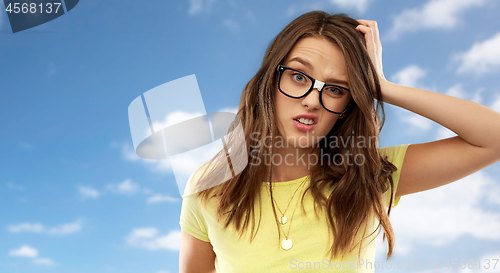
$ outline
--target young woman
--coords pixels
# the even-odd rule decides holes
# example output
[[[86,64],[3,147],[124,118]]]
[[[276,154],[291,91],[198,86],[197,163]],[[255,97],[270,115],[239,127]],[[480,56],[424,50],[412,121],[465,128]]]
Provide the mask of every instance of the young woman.
[[[268,49],[260,69],[243,90],[238,115],[242,122],[249,162],[243,171],[224,183],[216,182],[221,177],[216,158],[209,162],[215,167],[193,174],[189,183],[202,190],[184,198],[180,223],[182,230],[180,257],[180,272],[283,272],[312,266],[316,269],[373,272],[368,263],[373,263],[377,233],[383,228],[389,247],[387,258],[391,256],[394,245],[394,235],[389,219],[390,211],[403,195],[428,190],[453,182],[500,160],[500,113],[475,103],[437,93],[397,85],[386,80],[382,72],[381,49],[376,21],[355,20],[343,15],[330,15],[317,10],[300,16],[278,34]],[[378,136],[383,124],[383,102],[393,104],[428,118],[454,131],[458,136],[433,142],[378,148]],[[234,142],[228,141],[227,146],[235,146]],[[221,152],[218,159],[227,155]]]

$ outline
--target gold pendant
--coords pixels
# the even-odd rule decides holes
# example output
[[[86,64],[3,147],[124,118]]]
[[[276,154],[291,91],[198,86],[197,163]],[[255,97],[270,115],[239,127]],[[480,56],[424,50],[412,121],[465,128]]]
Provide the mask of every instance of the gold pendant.
[[[286,238],[282,241],[281,245],[284,250],[287,250],[291,249],[293,244],[291,240],[287,238]]]
[[[287,217],[284,215],[280,217],[280,220],[279,220],[282,225],[286,224],[287,222]]]

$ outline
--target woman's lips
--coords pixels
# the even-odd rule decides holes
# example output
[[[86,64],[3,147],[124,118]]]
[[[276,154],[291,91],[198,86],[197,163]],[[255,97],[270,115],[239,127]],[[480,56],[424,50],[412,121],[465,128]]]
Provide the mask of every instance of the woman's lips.
[[[303,124],[297,121],[298,120],[293,120],[293,122],[296,128],[301,131],[305,132],[312,131],[314,128],[316,124],[309,125]]]
[[[314,114],[310,113],[304,113],[296,115],[292,118],[294,124],[297,129],[304,132],[308,132],[313,130],[315,126],[318,122],[318,116]],[[297,120],[301,119],[301,118],[310,120],[314,124],[309,125],[301,123]]]

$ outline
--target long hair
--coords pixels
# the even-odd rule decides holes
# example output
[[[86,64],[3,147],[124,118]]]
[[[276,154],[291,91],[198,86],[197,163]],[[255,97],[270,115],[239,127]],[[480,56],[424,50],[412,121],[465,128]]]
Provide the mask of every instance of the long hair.
[[[261,221],[256,223],[255,203],[260,199],[260,193],[263,181],[272,181],[272,168],[262,164],[264,154],[272,155],[274,145],[261,145],[265,139],[274,140],[276,136],[280,136],[277,125],[277,116],[274,98],[277,88],[277,66],[281,64],[295,44],[304,37],[322,37],[327,39],[341,50],[345,59],[349,84],[353,101],[346,118],[338,120],[322,142],[313,152],[319,155],[330,155],[324,164],[317,164],[311,168],[310,182],[301,198],[303,199],[308,190],[314,198],[315,212],[317,207],[327,215],[330,233],[335,238],[329,251],[331,257],[339,255],[343,256],[357,246],[355,238],[358,233],[371,217],[375,216],[379,221],[376,231],[382,227],[389,246],[387,258],[392,255],[394,244],[394,234],[389,219],[394,191],[391,174],[396,170],[395,166],[381,156],[378,146],[378,136],[384,122],[384,114],[381,91],[375,68],[366,50],[364,36],[356,30],[357,21],[343,14],[330,15],[321,11],[313,11],[296,18],[277,35],[268,48],[260,68],[256,74],[247,84],[243,90],[237,115],[243,127],[248,163],[244,170],[223,184],[217,183],[223,175],[224,170],[215,162],[221,162],[229,156],[225,150],[220,151],[208,164],[215,166],[199,180],[200,189],[209,189],[197,191],[197,196],[206,202],[209,198],[217,198],[217,220],[224,219],[224,228],[232,224],[239,233],[240,237],[250,229],[251,233],[250,242],[254,239]],[[331,145],[327,142],[332,137],[339,139],[365,139],[365,145]],[[388,189],[392,193],[386,212],[383,195]],[[353,165],[355,155],[363,155],[364,160],[363,164]],[[225,146],[230,147],[235,146],[234,136],[227,139]],[[333,158],[337,154],[350,159],[336,162]],[[327,197],[323,193],[325,189],[332,189]],[[268,183],[272,199],[272,183]],[[274,202],[271,202],[275,214]]]

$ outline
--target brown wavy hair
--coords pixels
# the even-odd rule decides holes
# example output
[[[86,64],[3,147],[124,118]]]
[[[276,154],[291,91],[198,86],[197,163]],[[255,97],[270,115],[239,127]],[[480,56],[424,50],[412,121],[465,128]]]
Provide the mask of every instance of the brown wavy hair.
[[[197,183],[198,189],[197,196],[206,202],[209,198],[217,198],[217,219],[225,218],[224,228],[232,224],[241,236],[251,227],[251,242],[255,236],[261,221],[255,223],[255,202],[260,196],[262,181],[272,181],[272,168],[260,163],[263,159],[264,152],[272,156],[274,145],[260,145],[264,139],[274,140],[276,136],[280,136],[277,126],[277,116],[274,98],[277,87],[277,66],[281,64],[294,45],[301,39],[307,37],[324,37],[341,49],[346,62],[347,72],[353,102],[345,119],[339,119],[324,139],[329,140],[333,136],[344,139],[368,139],[368,143],[362,147],[345,145],[331,145],[325,140],[312,151],[320,155],[329,155],[342,154],[344,159],[349,157],[350,161],[334,162],[334,156],[326,157],[324,163],[311,167],[310,182],[301,198],[303,199],[308,190],[314,198],[315,212],[317,216],[317,208],[326,213],[329,223],[329,230],[335,239],[329,251],[331,257],[339,255],[343,256],[365,240],[366,236],[359,242],[355,244],[355,236],[373,215],[379,220],[379,224],[372,234],[382,227],[389,246],[387,260],[392,255],[394,244],[394,234],[389,218],[393,201],[394,187],[391,175],[396,170],[395,166],[381,156],[378,146],[378,136],[385,118],[379,81],[374,67],[366,50],[364,35],[355,29],[359,22],[343,14],[331,15],[321,11],[314,11],[302,15],[291,22],[275,37],[267,50],[260,69],[243,90],[237,115],[240,119],[244,132],[246,149],[248,157],[248,165],[244,166],[244,170],[225,183],[218,183],[225,172],[217,163],[229,158],[228,148],[233,147],[236,153],[238,144],[234,141],[235,137],[230,135],[225,144],[227,149],[221,151],[208,163],[214,166],[209,173],[205,171]],[[364,155],[365,164],[355,165],[346,162],[354,162],[354,155]],[[383,195],[388,189],[392,193],[386,212]],[[323,194],[323,190],[332,188],[328,197]],[[272,198],[272,183],[268,183]],[[259,132],[257,139],[252,132]],[[275,220],[279,232],[279,222]],[[257,154],[255,149],[251,149],[259,146]],[[271,202],[275,214],[274,202]],[[231,164],[242,164],[236,161]]]

